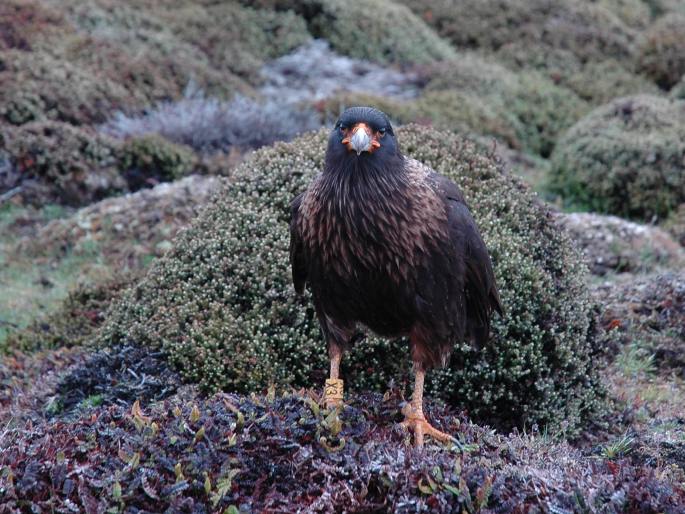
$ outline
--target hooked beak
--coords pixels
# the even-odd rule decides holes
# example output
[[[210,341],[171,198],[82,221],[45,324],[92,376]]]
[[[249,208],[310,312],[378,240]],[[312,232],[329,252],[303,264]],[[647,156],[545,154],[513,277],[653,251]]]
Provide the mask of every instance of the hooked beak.
[[[380,144],[374,136],[370,127],[364,123],[358,123],[352,127],[348,134],[341,142],[346,145],[349,151],[355,151],[359,155],[363,152],[373,152],[376,148],[380,147]]]

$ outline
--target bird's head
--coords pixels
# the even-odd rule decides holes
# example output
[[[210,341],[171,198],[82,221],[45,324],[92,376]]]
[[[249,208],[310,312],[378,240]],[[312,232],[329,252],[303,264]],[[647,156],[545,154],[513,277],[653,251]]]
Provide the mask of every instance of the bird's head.
[[[399,158],[399,150],[392,126],[387,116],[380,110],[370,107],[352,107],[344,111],[337,121],[330,135],[326,157],[327,163],[340,165],[349,164],[366,164],[379,163],[390,158]]]

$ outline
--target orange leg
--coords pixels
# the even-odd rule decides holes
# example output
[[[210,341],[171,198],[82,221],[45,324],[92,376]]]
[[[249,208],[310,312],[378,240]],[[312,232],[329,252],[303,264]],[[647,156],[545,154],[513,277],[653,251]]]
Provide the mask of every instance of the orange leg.
[[[335,344],[330,344],[329,349],[330,361],[330,378],[326,380],[324,391],[324,405],[328,408],[336,407],[342,404],[343,400],[343,381],[339,377],[339,368],[342,355],[342,350]]]
[[[413,430],[414,434],[414,446],[419,448],[424,446],[424,436],[429,436],[443,443],[456,441],[456,439],[446,433],[439,431],[428,423],[423,412],[423,393],[425,373],[421,366],[415,363],[415,380],[414,391],[412,397],[412,401],[403,407],[402,412],[406,418],[402,423],[403,427]]]

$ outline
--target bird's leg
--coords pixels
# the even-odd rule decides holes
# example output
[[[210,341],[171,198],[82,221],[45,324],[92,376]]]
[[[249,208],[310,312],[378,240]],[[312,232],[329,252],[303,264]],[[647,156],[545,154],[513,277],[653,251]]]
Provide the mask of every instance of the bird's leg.
[[[425,371],[419,363],[415,363],[415,384],[411,402],[403,407],[402,412],[405,416],[405,420],[401,423],[405,428],[413,430],[414,434],[414,447],[422,447],[424,443],[424,436],[429,436],[439,441],[444,442],[454,441],[453,437],[436,429],[428,423],[423,412],[423,394]]]
[[[335,343],[329,343],[330,369],[330,378],[326,380],[324,391],[324,403],[327,408],[336,407],[342,404],[343,396],[343,380],[339,378],[339,367],[342,355],[342,349]]]

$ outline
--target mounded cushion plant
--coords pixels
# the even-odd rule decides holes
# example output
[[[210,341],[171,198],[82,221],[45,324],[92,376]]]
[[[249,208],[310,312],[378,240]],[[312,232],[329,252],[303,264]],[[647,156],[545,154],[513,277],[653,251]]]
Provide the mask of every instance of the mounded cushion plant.
[[[549,155],[559,134],[568,128],[588,110],[587,104],[571,91],[555,84],[540,74],[532,71],[517,73],[477,55],[464,54],[454,61],[446,64],[436,71],[432,79],[426,86],[427,92],[424,99],[417,102],[423,108],[419,111],[433,112],[443,127],[449,127],[450,121],[456,121],[461,118],[476,132],[498,136],[509,142],[512,147],[525,149],[543,156]],[[482,128],[470,122],[469,118],[483,124]]]
[[[289,203],[321,169],[327,137],[327,130],[260,150],[235,171],[233,178],[188,230],[178,236],[172,249],[152,266],[145,279],[126,293],[114,307],[98,339],[101,344],[135,343],[164,350],[186,380],[200,383],[203,388],[251,391],[269,385],[320,386],[327,370],[327,355],[308,294],[299,298],[292,288],[288,258],[288,232]],[[452,134],[409,125],[397,131],[402,150],[454,179],[465,193],[492,255],[507,316],[495,321],[493,345],[479,352],[464,345],[457,347],[447,369],[430,373],[427,393],[468,409],[471,415],[502,427],[538,423],[573,430],[597,403],[598,391],[591,303],[584,285],[586,269],[564,232],[556,226],[547,210],[519,180],[504,172],[492,159],[478,152],[475,146]],[[369,335],[344,360],[343,372],[349,388],[383,390],[391,380],[407,379],[411,364],[406,342],[382,340]]]
[[[552,157],[550,187],[571,203],[584,208],[639,219],[649,220],[654,216],[665,217],[685,199],[685,102],[647,95],[639,95],[617,99],[594,110],[572,127],[559,141]]]
[[[51,121],[28,123],[18,127],[10,126],[0,127],[0,149],[9,157],[10,161],[20,172],[24,196],[33,203],[41,204],[51,202],[75,206],[86,204],[112,194],[125,191],[126,185],[117,168],[118,142],[91,129],[75,127],[66,123]]]
[[[589,109],[589,105],[570,90],[557,85],[537,72],[514,72],[495,62],[472,53],[463,53],[456,59],[427,68],[426,75],[429,79],[423,92],[418,98],[404,101],[364,94],[342,94],[328,99],[323,105],[324,113],[338,115],[342,106],[369,104],[376,105],[390,115],[393,120],[401,123],[414,122],[432,125],[436,128],[495,137],[505,142],[508,146],[547,157],[551,152],[557,138]]]
[[[635,34],[614,14],[602,6],[582,0],[565,0],[554,2],[545,0],[400,0],[434,27],[438,34],[450,40],[458,47],[473,48],[510,55],[509,47],[513,43],[521,48],[541,47],[566,50],[568,59],[580,63],[603,60],[610,57],[621,60],[631,57],[633,50],[632,46]]]
[[[685,74],[685,13],[671,13],[657,20],[647,31],[639,48],[638,63],[638,68],[649,76],[661,87],[668,90],[678,83]]]
[[[193,172],[198,164],[198,160],[192,149],[185,145],[174,143],[156,134],[146,134],[141,136],[130,138],[123,144],[119,154],[119,165],[129,185],[130,189],[134,190],[159,181],[165,182],[179,179]]]
[[[326,39],[337,52],[352,57],[390,64],[425,64],[454,58],[456,53],[449,43],[438,36],[427,24],[401,3],[390,0],[288,0],[282,1],[262,0],[255,3],[260,6],[280,10],[292,10],[305,18],[310,33],[315,37]],[[242,4],[253,5],[254,1],[242,0]]]

